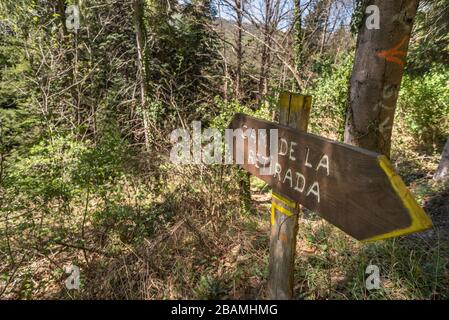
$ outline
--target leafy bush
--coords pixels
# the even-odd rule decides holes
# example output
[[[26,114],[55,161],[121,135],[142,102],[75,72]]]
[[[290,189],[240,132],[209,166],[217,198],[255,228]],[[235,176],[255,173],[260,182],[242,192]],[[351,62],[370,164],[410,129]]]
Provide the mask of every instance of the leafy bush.
[[[342,57],[341,62],[323,68],[323,76],[316,81],[313,87],[309,92],[313,97],[312,108],[310,123],[311,132],[330,137],[330,138],[343,140],[345,115],[348,93],[348,85],[353,63],[353,57],[350,53]]]
[[[237,101],[231,101],[227,102],[217,97],[215,100],[215,102],[218,107],[218,115],[210,120],[211,127],[222,129],[228,128],[227,127],[236,113],[243,113],[264,119],[268,119],[269,115],[268,104],[262,104],[262,107],[255,111],[249,107],[245,106]]]
[[[108,129],[99,140],[95,147],[90,148],[81,154],[76,173],[74,177],[77,184],[81,186],[89,187],[94,186],[98,189],[101,185],[107,185],[114,182],[115,179],[124,173],[123,168],[129,158],[129,149],[126,143],[122,138],[117,129]]]
[[[430,70],[422,76],[414,77],[406,75],[403,81],[398,103],[397,120],[403,119],[412,135],[418,139],[420,144],[425,145],[434,144],[441,140],[445,140],[449,129],[449,71],[448,67],[442,66],[433,66]]]
[[[17,194],[21,194],[35,200],[40,199],[47,201],[57,198],[67,199],[71,198],[76,189],[72,182],[73,175],[78,167],[80,155],[88,150],[86,145],[73,139],[69,136],[67,137],[56,137],[51,140],[43,140],[33,146],[22,155],[17,152],[13,154],[12,163],[7,169],[6,183],[10,190]]]

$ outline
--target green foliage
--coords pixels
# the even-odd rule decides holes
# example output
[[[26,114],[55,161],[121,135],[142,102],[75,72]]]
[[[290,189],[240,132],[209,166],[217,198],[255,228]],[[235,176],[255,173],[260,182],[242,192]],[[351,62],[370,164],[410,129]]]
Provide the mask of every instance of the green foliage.
[[[355,3],[356,3],[354,11],[352,15],[351,21],[350,24],[350,30],[353,35],[356,35],[359,31],[362,25],[365,14],[366,7],[367,5],[367,0],[356,0]]]
[[[220,280],[209,275],[207,276],[201,276],[195,288],[194,287],[194,292],[198,299],[221,299],[225,298],[228,290],[224,284],[220,282]]]
[[[0,291],[1,298],[72,297],[103,298],[226,298],[261,297],[266,280],[268,261],[270,188],[263,182],[252,177],[252,195],[247,173],[232,166],[175,166],[167,158],[170,145],[166,138],[171,130],[196,120],[207,126],[224,130],[237,111],[271,121],[277,121],[279,88],[289,87],[295,82],[285,62],[294,61],[287,23],[273,31],[268,60],[268,94],[260,98],[261,53],[264,27],[245,19],[241,73],[241,95],[235,98],[237,62],[235,40],[236,28],[232,21],[218,20],[211,1],[144,1],[143,15],[145,99],[140,98],[141,82],[132,1],[100,0],[79,1],[1,0],[0,8],[0,282],[8,282],[7,295]],[[441,253],[448,252],[445,246],[403,242],[386,242],[362,247],[308,211],[301,217],[298,250],[314,249],[297,256],[297,283],[304,298],[389,298],[401,291],[406,298],[448,296],[447,260]],[[427,3],[417,18],[417,38],[412,41],[408,72],[400,96],[397,123],[404,124],[421,143],[434,143],[448,132],[448,70],[429,61],[447,62],[447,16],[447,0],[436,0]],[[342,139],[352,59],[351,48],[353,41],[345,24],[332,32],[333,10],[326,27],[327,1],[315,0],[302,13],[302,28],[301,77],[310,87],[301,89],[313,96],[313,107],[310,120],[312,133]],[[62,267],[68,261],[82,268],[83,286],[76,294],[64,292]],[[437,160],[419,160],[417,173],[405,164],[417,154],[404,155],[399,173],[409,182],[430,172]],[[369,262],[381,266],[384,287],[376,292],[366,293],[364,270]],[[81,28],[75,35],[64,28],[64,5],[79,3],[82,15]],[[351,30],[359,30],[367,0],[358,0]],[[429,201],[430,188],[418,187],[418,200]],[[444,211],[445,188],[438,191],[437,209]],[[142,152],[144,132],[150,136],[149,146]],[[423,161],[432,168],[424,168]]]
[[[123,168],[128,156],[128,149],[117,132],[109,132],[100,139],[97,145],[93,145],[90,141],[82,142],[78,141],[74,136],[57,136],[47,140],[42,140],[28,149],[22,148],[21,152],[15,151],[8,162],[6,177],[6,187],[15,193],[22,195],[30,199],[42,199],[46,202],[59,198],[67,201],[71,199],[83,189],[95,187],[97,192],[104,193],[123,172]]]
[[[146,60],[148,71],[148,82],[152,93],[162,97],[163,104],[155,102],[150,106],[156,110],[150,110],[151,117],[158,120],[167,119],[178,121],[178,114],[185,115],[196,114],[198,105],[205,99],[212,99],[215,94],[216,82],[211,81],[211,76],[219,71],[217,67],[217,39],[214,33],[210,32],[207,26],[213,20],[213,11],[211,7],[204,7],[195,3],[188,3],[183,6],[166,8],[161,4],[153,4],[147,20],[148,27],[157,37],[153,36],[151,54],[147,55]],[[171,97],[174,99],[169,101],[166,97]],[[170,117],[170,114],[176,114],[176,117]],[[177,107],[178,103],[183,107]]]
[[[51,140],[43,140],[21,154],[15,152],[12,156],[11,165],[7,167],[7,173],[6,180],[7,186],[19,194],[32,199],[42,199],[47,202],[55,198],[70,199],[77,190],[73,183],[73,177],[78,168],[80,156],[87,150],[87,146],[74,140],[70,137],[56,137]]]
[[[403,119],[411,133],[416,137],[421,145],[433,144],[446,139],[449,131],[449,67],[435,65],[427,72],[421,76],[414,77],[409,75],[405,75],[402,85],[398,102],[397,120]]]
[[[170,212],[158,207],[143,210],[129,205],[123,205],[124,199],[115,199],[102,210],[95,211],[93,214],[93,223],[96,228],[109,230],[109,236],[112,237],[116,235],[125,243],[139,243],[146,237],[152,236],[157,226],[163,225],[165,222],[170,220]],[[119,196],[123,195],[123,191],[119,191]]]
[[[25,58],[25,54],[22,49],[17,44],[13,36],[6,33],[0,35],[0,141],[0,154],[8,154],[15,147],[25,144],[36,142],[36,137],[39,137],[40,133],[39,125],[42,120],[35,105],[33,103],[33,92],[29,90],[30,82],[26,76],[29,76],[30,66],[29,62]],[[6,44],[11,40],[12,44]]]
[[[267,108],[261,108],[255,111],[248,107],[242,104],[235,100],[227,102],[223,100],[216,96],[215,101],[217,112],[217,116],[210,119],[210,125],[215,128],[224,129],[228,126],[235,114],[239,113],[243,113],[261,118],[267,118]]]
[[[322,75],[314,84],[312,88],[308,93],[313,96],[312,109],[310,123],[311,132],[332,137],[341,140],[343,140],[345,115],[348,95],[348,86],[350,75],[352,70],[353,58],[349,53],[341,57],[341,61],[335,64],[331,64],[325,61],[319,67],[322,71]]]
[[[78,167],[74,173],[74,179],[80,186],[91,187],[95,187],[99,191],[100,186],[104,186],[107,188],[109,184],[113,184],[117,178],[121,176],[124,172],[124,166],[130,158],[129,151],[126,141],[123,140],[117,129],[109,129],[101,136],[97,144],[93,147],[89,148],[82,153],[79,157]]]
[[[446,22],[449,21],[449,0],[434,0],[430,1],[420,1],[420,8],[415,18],[413,36],[407,59],[407,73],[415,75],[422,75],[429,71],[435,63],[449,66],[449,23]]]

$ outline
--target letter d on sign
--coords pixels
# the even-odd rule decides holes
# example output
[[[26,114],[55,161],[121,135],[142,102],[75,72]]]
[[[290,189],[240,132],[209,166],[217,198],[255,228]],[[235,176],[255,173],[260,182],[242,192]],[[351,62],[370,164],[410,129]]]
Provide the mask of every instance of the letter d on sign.
[[[380,288],[380,274],[379,267],[375,265],[369,265],[366,269],[365,273],[370,275],[366,278],[365,286],[366,285],[367,290],[378,289]]]

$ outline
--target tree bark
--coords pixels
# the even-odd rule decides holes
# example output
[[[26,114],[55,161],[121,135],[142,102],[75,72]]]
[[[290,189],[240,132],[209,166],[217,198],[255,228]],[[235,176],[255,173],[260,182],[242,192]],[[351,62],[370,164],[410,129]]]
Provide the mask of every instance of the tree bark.
[[[243,4],[242,0],[235,0],[235,8],[237,20],[237,28],[236,51],[237,64],[236,68],[235,89],[235,95],[237,100],[240,101],[242,95],[241,80],[242,71],[243,55],[242,39],[243,35]]]
[[[326,41],[327,28],[329,21],[330,17],[330,13],[332,5],[332,1],[330,0],[326,0],[326,9],[324,13],[325,15],[325,19],[323,27],[321,42],[320,47],[320,56],[323,54]]]
[[[272,4],[271,0],[265,0],[265,18],[263,30],[263,37],[264,37],[261,55],[261,65],[259,81],[259,89],[258,87],[259,95],[259,103],[262,99],[262,97],[266,95],[268,90],[268,81],[270,65],[271,51],[272,34],[273,30],[272,24],[273,20],[273,13]]]
[[[294,7],[294,48],[295,68],[299,75],[302,67],[303,61],[303,42],[302,21],[301,0],[295,0]],[[301,83],[295,80],[295,89],[297,92],[301,92]]]
[[[358,36],[355,60],[350,83],[350,88],[345,131],[345,142],[357,146],[381,153],[389,157],[390,153],[392,128],[397,100],[404,69],[413,22],[418,6],[419,0],[398,0],[392,1],[368,0],[366,6],[373,5],[378,6],[380,13],[380,29],[368,29],[366,23],[367,18],[372,16],[366,15],[360,28]]]
[[[66,18],[65,14],[66,6],[65,0],[58,0],[56,3],[56,9],[57,13],[58,13],[62,28],[62,32],[63,36],[65,36],[69,33],[68,32],[66,25]]]
[[[449,178],[449,136],[448,138],[442,153],[442,157],[436,172],[435,171],[434,178],[436,180],[443,180]]]

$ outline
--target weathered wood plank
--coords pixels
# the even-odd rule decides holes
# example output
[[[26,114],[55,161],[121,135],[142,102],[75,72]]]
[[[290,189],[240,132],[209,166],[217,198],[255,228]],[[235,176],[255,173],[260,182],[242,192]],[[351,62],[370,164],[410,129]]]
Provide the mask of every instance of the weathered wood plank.
[[[432,226],[431,220],[417,203],[400,178],[394,171],[386,157],[375,152],[329,140],[325,138],[303,132],[281,125],[239,114],[234,119],[230,127],[237,128],[247,127],[257,129],[278,129],[280,155],[273,175],[259,175],[259,170],[256,166],[246,163],[242,166],[252,174],[258,176],[272,186],[274,191],[286,198],[300,203],[307,208],[316,212],[328,221],[356,239],[365,241],[376,240],[425,230]],[[245,159],[247,159],[247,145],[246,140],[244,144]]]
[[[271,212],[271,219],[270,250],[268,284],[268,294],[271,299],[291,299],[293,294],[294,274],[294,265],[298,227],[298,214],[300,209],[298,204],[285,198],[280,195],[273,192],[273,196]],[[280,98],[280,123],[295,129],[306,131],[307,129],[311,103],[311,97],[291,94],[287,93],[281,93]]]

